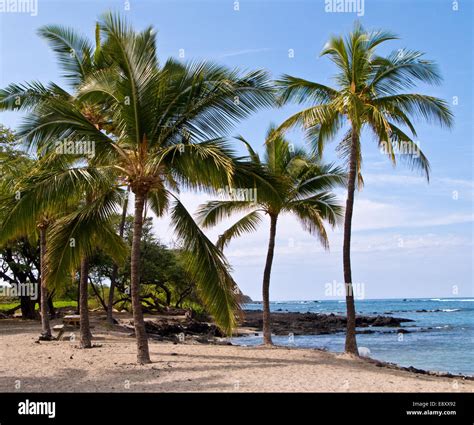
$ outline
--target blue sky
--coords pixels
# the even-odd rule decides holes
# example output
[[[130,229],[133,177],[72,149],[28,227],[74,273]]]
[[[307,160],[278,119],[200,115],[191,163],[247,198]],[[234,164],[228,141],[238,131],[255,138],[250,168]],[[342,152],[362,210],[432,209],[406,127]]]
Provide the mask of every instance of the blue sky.
[[[363,139],[365,188],[357,196],[355,209],[352,260],[354,281],[364,285],[365,298],[473,296],[473,150],[472,35],[473,7],[471,1],[461,0],[457,12],[450,0],[412,1],[364,0],[364,15],[358,18],[355,13],[325,13],[325,0],[301,1],[240,1],[237,12],[233,0],[131,1],[129,11],[125,1],[54,1],[38,0],[38,16],[14,13],[0,13],[0,86],[21,81],[61,81],[55,58],[44,42],[36,36],[37,27],[45,24],[56,23],[77,28],[92,37],[95,18],[108,9],[122,11],[138,29],[152,24],[157,30],[159,54],[162,61],[184,49],[185,59],[210,59],[229,66],[237,66],[246,69],[265,68],[275,77],[286,73],[331,85],[335,70],[329,59],[317,57],[329,35],[349,32],[357,18],[368,28],[382,28],[396,32],[402,39],[387,44],[380,53],[406,47],[426,52],[426,57],[438,61],[444,79],[443,85],[436,87],[417,86],[417,91],[444,98],[451,104],[455,117],[455,128],[449,131],[420,123],[417,127],[420,145],[432,163],[432,180],[429,185],[416,173],[401,165],[395,170],[380,153],[369,136]],[[283,217],[279,224],[271,291],[271,299],[325,299],[325,283],[342,281],[342,236],[339,228],[330,234],[331,252],[324,252],[315,240],[305,234],[292,217]],[[257,233],[233,242],[226,252],[233,266],[235,279],[244,292],[256,299],[261,299],[260,290],[269,224],[265,222]],[[237,126],[232,134],[243,134],[257,149],[261,149],[265,132],[270,122],[279,123],[299,108],[291,105],[281,109],[262,111]],[[165,218],[155,223],[158,236],[165,242],[173,239]],[[203,194],[184,194],[181,198],[191,210],[207,199]],[[0,121],[13,128],[21,121],[21,114],[3,112]],[[326,161],[337,161],[334,151],[335,144],[329,144],[326,155]],[[294,132],[291,136],[295,144],[303,143],[301,134]],[[222,231],[222,227],[208,233],[213,239]]]

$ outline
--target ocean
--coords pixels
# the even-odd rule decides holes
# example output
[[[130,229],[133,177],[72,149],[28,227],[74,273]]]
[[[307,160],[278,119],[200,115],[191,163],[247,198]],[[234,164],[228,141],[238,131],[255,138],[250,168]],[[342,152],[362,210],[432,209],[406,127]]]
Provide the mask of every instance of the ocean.
[[[426,299],[404,299],[356,300],[357,315],[387,315],[415,320],[412,322],[407,322],[396,328],[381,327],[361,328],[361,330],[373,329],[378,332],[370,334],[357,334],[358,347],[367,347],[370,351],[370,357],[404,366],[412,366],[422,369],[474,376],[474,298],[428,298]],[[321,348],[340,353],[344,350],[344,332],[327,335],[273,336],[273,342],[278,345],[311,348]],[[331,313],[345,315],[345,301],[299,301],[271,302],[271,312]],[[251,346],[261,344],[262,336],[245,336],[231,339],[234,344]],[[244,310],[262,310],[261,302],[243,305]],[[401,327],[409,332],[400,334],[395,331]]]

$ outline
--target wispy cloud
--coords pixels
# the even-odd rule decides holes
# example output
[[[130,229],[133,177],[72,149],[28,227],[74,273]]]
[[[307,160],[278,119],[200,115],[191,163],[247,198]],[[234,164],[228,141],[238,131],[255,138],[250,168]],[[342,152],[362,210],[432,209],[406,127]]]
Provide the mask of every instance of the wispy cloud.
[[[269,48],[255,48],[253,49],[244,49],[225,53],[219,56],[219,58],[232,57],[245,55],[259,53],[267,52],[273,50]]]
[[[395,184],[398,185],[426,185],[427,183],[426,178],[422,176],[410,175],[384,174],[372,173],[364,173],[364,180],[366,184],[375,185]],[[471,180],[459,179],[443,177],[435,177],[431,179],[431,186],[435,185],[452,188],[459,188],[474,189],[474,182]]]

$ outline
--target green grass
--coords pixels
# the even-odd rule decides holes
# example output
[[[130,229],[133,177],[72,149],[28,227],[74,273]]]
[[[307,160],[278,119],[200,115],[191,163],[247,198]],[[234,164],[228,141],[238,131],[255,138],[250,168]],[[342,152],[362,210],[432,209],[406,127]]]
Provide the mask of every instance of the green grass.
[[[58,300],[53,302],[55,308],[61,308],[70,307],[75,308],[77,307],[77,303],[76,301],[66,300]],[[19,305],[19,302],[12,302],[14,303],[8,302],[10,303],[0,303],[0,311],[6,311],[11,309]],[[36,310],[38,310],[38,306],[36,306]]]
[[[76,301],[64,300],[59,300],[53,302],[55,308],[59,308],[72,307],[76,308],[77,307],[77,303]]]
[[[0,303],[0,311],[6,311],[11,309],[17,306],[20,303]]]

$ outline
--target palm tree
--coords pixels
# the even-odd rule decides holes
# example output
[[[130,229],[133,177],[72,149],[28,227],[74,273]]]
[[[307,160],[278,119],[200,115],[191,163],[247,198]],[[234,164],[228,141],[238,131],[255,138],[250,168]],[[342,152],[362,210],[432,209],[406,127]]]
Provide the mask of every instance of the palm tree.
[[[21,151],[20,147],[14,133],[12,131],[0,124],[0,199],[7,197],[13,193],[16,182],[19,175],[25,175],[34,165],[34,160]],[[10,255],[1,259],[11,264],[10,268],[17,282],[36,281],[39,289],[40,268],[40,264],[36,260],[39,246],[36,232],[12,242],[15,244],[20,243],[31,253],[29,256],[38,273],[38,279],[20,264],[13,264],[13,256],[10,248],[11,244],[3,243],[0,248],[7,251]],[[36,319],[35,310],[36,300],[32,300],[29,296],[20,296],[20,302],[22,318],[27,319]],[[0,215],[0,223],[3,223],[3,217]]]
[[[9,189],[0,200],[0,212],[3,218],[0,230],[0,242],[5,242],[19,236],[29,235],[37,229],[40,243],[41,295],[40,305],[42,325],[41,339],[46,340],[52,339],[47,301],[48,291],[70,276],[70,271],[80,267],[80,308],[81,314],[80,345],[84,348],[91,348],[91,340],[87,304],[87,287],[83,284],[87,277],[87,262],[83,260],[88,257],[99,247],[118,261],[123,261],[127,254],[126,246],[120,237],[113,230],[111,219],[120,200],[119,193],[111,184],[110,174],[99,173],[86,167],[75,166],[78,160],[69,156],[49,154],[36,161],[33,168],[23,175],[19,175]],[[90,202],[80,202],[85,193]],[[69,244],[74,240],[74,246]]]
[[[18,149],[18,142],[15,135],[11,134],[10,138],[11,148],[1,152],[0,161],[0,176],[2,177],[0,183],[0,216],[2,219],[0,225],[0,244],[3,245],[19,237],[25,237],[36,242],[39,240],[40,254],[39,279],[40,279],[40,296],[41,338],[45,340],[52,339],[51,328],[49,323],[48,292],[46,287],[47,273],[45,265],[46,247],[46,233],[48,228],[50,211],[42,211],[34,215],[30,215],[30,219],[27,226],[21,228],[10,225],[8,219],[12,211],[23,196],[23,189],[18,183],[35,165],[35,161],[26,155]]]
[[[203,226],[207,227],[215,225],[224,218],[238,212],[246,212],[246,215],[224,232],[219,238],[217,245],[221,249],[235,237],[247,232],[255,231],[262,220],[261,213],[268,215],[270,222],[270,230],[268,248],[262,286],[263,306],[263,336],[265,345],[272,345],[270,317],[269,294],[271,271],[273,262],[277,224],[280,214],[287,213],[295,215],[301,223],[304,229],[313,235],[317,236],[324,247],[328,249],[328,240],[323,221],[327,220],[331,225],[335,225],[341,210],[330,190],[335,186],[344,182],[345,177],[341,170],[330,165],[322,164],[302,149],[296,149],[271,126],[266,136],[265,155],[263,162],[247,141],[241,137],[239,139],[244,142],[249,152],[250,161],[257,166],[261,166],[271,179],[265,179],[266,186],[273,186],[273,192],[262,186],[261,182],[256,182],[257,199],[245,199],[237,193],[229,200],[208,202],[199,208],[198,217]],[[259,187],[267,190],[260,191]]]
[[[51,279],[53,285],[64,279],[71,270],[80,268],[79,281],[80,341],[81,348],[92,348],[88,306],[88,292],[89,258],[99,249],[110,256],[116,263],[121,263],[127,258],[128,250],[121,235],[117,235],[113,227],[113,218],[116,211],[123,202],[123,195],[121,189],[114,184],[114,174],[98,176],[97,174],[89,180],[91,184],[87,188],[86,181],[92,176],[85,167],[78,178],[70,184],[70,194],[76,192],[83,194],[84,201],[79,203],[72,212],[63,216],[53,225],[51,233],[51,245],[48,255],[49,268],[55,271]],[[54,192],[57,180],[57,174],[51,179],[44,179],[41,183],[50,185]],[[74,241],[74,246],[71,250],[70,241]],[[57,189],[54,193],[61,193]],[[86,190],[81,189],[86,185]]]
[[[40,339],[45,340],[51,340],[52,336],[50,324],[50,314],[48,304],[48,284],[49,278],[46,264],[46,260],[48,241],[48,234],[51,226],[59,212],[52,206],[31,209],[22,207],[27,204],[30,198],[28,187],[25,183],[24,177],[14,176],[16,177],[3,186],[2,195],[0,199],[0,215],[2,218],[2,222],[0,226],[0,243],[4,244],[19,237],[26,237],[31,238],[31,235],[36,235],[39,241],[40,253],[40,268],[39,272],[40,286],[40,309],[41,325],[42,329]],[[27,172],[31,173],[30,168]]]
[[[232,152],[225,141],[220,138],[235,122],[261,107],[270,105],[274,102],[273,90],[265,72],[257,71],[245,74],[206,62],[185,64],[170,60],[161,65],[157,59],[155,35],[151,27],[137,33],[116,15],[106,13],[100,21],[101,35],[105,40],[100,51],[110,65],[106,68],[93,72],[78,89],[73,102],[58,96],[43,96],[41,102],[25,120],[20,132],[27,142],[42,149],[52,150],[57,139],[87,140],[95,143],[95,156],[90,162],[95,168],[114,171],[118,182],[130,188],[134,195],[134,218],[131,260],[131,295],[139,363],[150,363],[147,338],[140,300],[140,277],[139,264],[144,205],[146,200],[158,217],[170,210],[177,235],[184,243],[189,254],[188,268],[194,273],[201,297],[219,325],[229,333],[235,324],[235,313],[238,307],[233,290],[234,283],[228,271],[228,264],[223,256],[198,227],[177,196],[180,187],[211,190],[231,184],[235,167]],[[108,111],[105,122],[99,129],[83,107],[86,102],[92,111]],[[110,124],[114,132],[108,130]]]
[[[77,89],[93,71],[97,71],[109,65],[101,51],[100,28],[96,24],[96,34],[95,47],[85,38],[78,34],[72,29],[56,25],[45,25],[38,30],[38,34],[47,41],[52,49],[56,54],[64,76],[73,90]],[[59,97],[65,101],[76,101],[67,91],[54,84],[45,87],[37,82],[21,85],[12,84],[0,92],[0,108],[12,110],[19,109],[31,111],[38,107],[45,101],[50,100],[52,96]],[[79,309],[81,316],[80,324],[81,346],[85,348],[91,348],[91,335],[88,314],[88,258],[83,258],[80,266],[79,291]],[[95,109],[89,104],[78,105],[99,130],[106,121],[106,112]],[[42,224],[40,229],[45,228]],[[114,130],[108,127],[109,131]],[[113,287],[111,293],[113,297]]]
[[[394,166],[398,158],[404,160],[413,168],[418,168],[429,178],[430,163],[413,139],[418,137],[412,119],[421,119],[447,127],[452,125],[452,115],[446,102],[433,96],[403,91],[413,89],[417,81],[428,84],[437,84],[442,81],[436,64],[423,58],[423,53],[410,50],[398,50],[385,57],[376,55],[376,49],[381,43],[398,38],[391,33],[383,31],[367,32],[358,23],[347,38],[333,36],[326,44],[321,55],[328,56],[338,69],[335,79],[338,88],[332,88],[322,84],[286,75],[277,82],[281,90],[281,102],[293,101],[313,104],[289,118],[280,126],[281,130],[296,126],[302,126],[317,150],[321,154],[326,143],[337,135],[344,127],[348,128],[337,149],[346,161],[348,168],[348,181],[344,228],[343,263],[346,292],[347,324],[345,351],[358,356],[355,332],[355,313],[350,256],[351,230],[355,189],[362,187],[363,181],[361,171],[362,161],[361,138],[365,129],[373,133],[380,149],[387,153]]]
[[[93,72],[97,72],[111,65],[104,54],[102,54],[102,41],[100,35],[100,26],[96,23],[95,38],[95,46],[73,29],[55,25],[47,25],[40,28],[38,34],[47,41],[58,57],[58,61],[72,89],[76,91]],[[84,349],[92,347],[88,310],[88,258],[84,257],[81,261],[80,268],[79,291],[79,301],[81,345]],[[88,103],[84,102],[80,107],[82,112],[100,131],[105,126],[110,133],[114,132],[113,125],[107,123],[107,110],[101,110]],[[118,266],[114,264],[114,272],[111,278],[109,303],[107,313],[109,323],[113,323],[112,315],[115,280]],[[122,221],[119,228],[123,228],[127,206],[127,202],[123,202]]]

